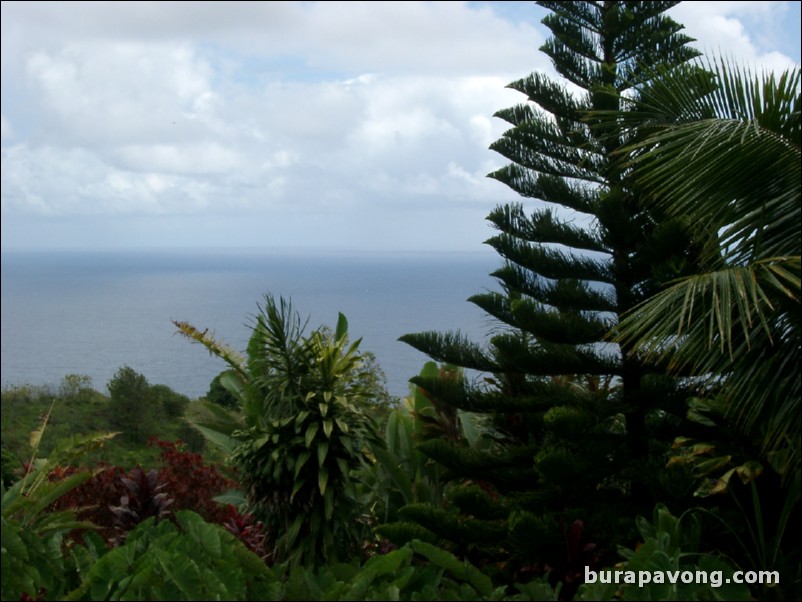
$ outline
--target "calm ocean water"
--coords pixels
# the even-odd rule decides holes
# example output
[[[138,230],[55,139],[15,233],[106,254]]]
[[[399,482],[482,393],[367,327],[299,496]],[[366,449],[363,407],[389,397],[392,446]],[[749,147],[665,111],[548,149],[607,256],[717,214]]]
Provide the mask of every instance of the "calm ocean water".
[[[396,340],[404,334],[429,330],[460,330],[476,341],[484,341],[493,323],[466,298],[496,286],[488,274],[500,264],[498,256],[489,251],[461,254],[387,254],[308,253],[227,251],[45,252],[2,252],[2,384],[56,384],[67,374],[90,375],[95,388],[102,391],[117,369],[125,364],[145,375],[151,384],[164,384],[192,398],[206,394],[210,380],[226,366],[199,346],[176,334],[171,319],[188,321],[201,329],[207,328],[236,349],[244,350],[249,333],[248,324],[265,292],[290,299],[303,317],[310,317],[309,329],[322,324],[335,325],[339,311],[348,316],[351,339],[362,337],[361,349],[373,352],[387,376],[389,393],[403,397],[408,391],[407,380],[418,372],[428,357]]]

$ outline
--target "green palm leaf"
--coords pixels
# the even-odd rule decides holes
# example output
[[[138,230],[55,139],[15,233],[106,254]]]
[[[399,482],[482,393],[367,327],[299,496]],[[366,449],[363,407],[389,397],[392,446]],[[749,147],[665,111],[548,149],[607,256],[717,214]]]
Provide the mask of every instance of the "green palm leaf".
[[[800,460],[800,375],[798,366],[800,345],[800,253],[802,158],[800,151],[800,68],[776,76],[757,77],[724,61],[713,61],[702,66],[682,67],[663,74],[643,89],[632,111],[616,116],[630,127],[632,143],[626,150],[624,163],[657,208],[684,220],[708,250],[709,271],[679,280],[635,309],[620,323],[615,340],[635,347],[649,359],[667,362],[675,370],[698,375],[708,386],[715,385],[729,406],[728,414],[740,427],[763,440],[763,448],[781,472],[798,469]]]

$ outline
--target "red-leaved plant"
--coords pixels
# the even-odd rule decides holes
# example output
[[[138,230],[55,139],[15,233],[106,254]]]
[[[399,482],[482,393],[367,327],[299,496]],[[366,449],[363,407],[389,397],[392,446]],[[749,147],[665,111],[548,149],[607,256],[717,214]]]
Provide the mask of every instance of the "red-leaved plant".
[[[266,557],[265,535],[262,523],[254,521],[250,515],[242,514],[232,505],[215,502],[213,498],[239,486],[236,482],[222,475],[216,467],[207,465],[200,454],[185,451],[183,443],[151,439],[148,444],[160,448],[161,468],[146,471],[139,466],[128,472],[119,467],[102,464],[93,469],[93,477],[61,497],[52,505],[52,510],[72,509],[77,511],[78,518],[94,523],[107,544],[112,547],[120,544],[129,530],[148,517],[169,518],[173,512],[184,509],[196,512],[208,522],[220,524],[241,540],[246,546],[261,557]],[[60,480],[78,471],[75,467],[59,467],[50,474],[50,480]]]

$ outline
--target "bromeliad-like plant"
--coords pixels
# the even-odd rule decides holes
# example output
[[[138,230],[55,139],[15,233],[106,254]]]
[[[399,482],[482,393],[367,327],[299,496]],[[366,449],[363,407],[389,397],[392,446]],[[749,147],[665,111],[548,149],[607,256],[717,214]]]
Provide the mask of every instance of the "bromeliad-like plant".
[[[171,512],[168,507],[174,502],[169,493],[164,490],[167,485],[165,481],[160,481],[158,471],[154,469],[145,472],[141,467],[137,466],[127,476],[120,478],[127,491],[120,499],[120,504],[110,509],[116,517],[118,526],[128,531],[135,525],[151,517],[158,521],[169,516]]]
[[[321,327],[307,336],[299,315],[293,311],[290,302],[267,295],[257,317],[245,358],[186,323],[176,322],[179,331],[228,362],[230,370],[221,375],[220,383],[239,399],[241,413],[234,417],[218,407],[213,409],[218,422],[198,426],[210,440],[227,447],[246,493],[248,509],[267,526],[276,560],[315,565],[351,557],[368,533],[361,496],[358,470],[369,462],[368,442],[378,440],[369,411],[372,400],[381,395],[366,373],[369,368],[358,348],[360,341],[348,342],[347,321],[341,313],[335,332]]]

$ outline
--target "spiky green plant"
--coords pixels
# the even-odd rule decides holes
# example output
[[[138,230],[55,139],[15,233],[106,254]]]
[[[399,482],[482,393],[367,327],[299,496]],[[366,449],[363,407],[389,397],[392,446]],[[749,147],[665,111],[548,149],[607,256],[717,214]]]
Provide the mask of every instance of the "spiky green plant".
[[[373,368],[359,349],[360,340],[349,342],[347,319],[341,314],[334,332],[322,327],[306,335],[305,325],[288,301],[267,296],[257,315],[245,358],[186,323],[176,323],[180,331],[228,362],[231,369],[221,376],[221,382],[240,402],[240,416],[235,417],[215,407],[216,424],[200,425],[205,435],[227,447],[245,491],[249,509],[263,521],[270,531],[276,559],[313,565],[345,559],[356,553],[369,531],[360,489],[359,470],[371,461],[368,444],[379,442],[371,415],[372,402],[383,395],[368,373]]]
[[[76,577],[72,558],[67,547],[62,545],[67,535],[75,529],[91,529],[95,526],[91,522],[77,520],[73,510],[49,512],[51,504],[90,478],[93,473],[87,469],[59,480],[49,478],[55,469],[101,446],[117,433],[109,433],[73,438],[61,442],[47,458],[39,458],[37,454],[52,410],[52,405],[39,426],[31,432],[30,443],[33,451],[23,476],[7,489],[4,484],[0,489],[1,500],[0,521],[2,532],[2,600],[36,599],[46,594],[49,599],[57,599],[75,583]]]

